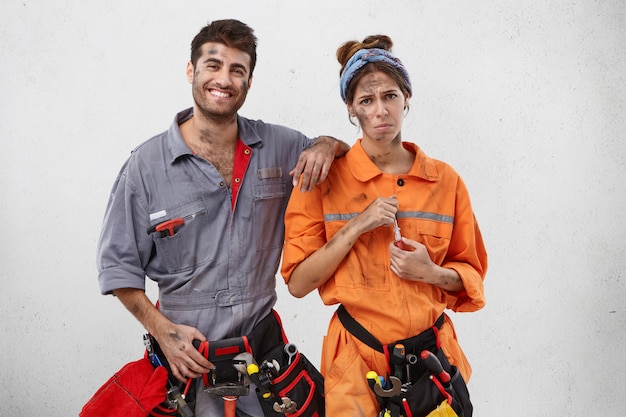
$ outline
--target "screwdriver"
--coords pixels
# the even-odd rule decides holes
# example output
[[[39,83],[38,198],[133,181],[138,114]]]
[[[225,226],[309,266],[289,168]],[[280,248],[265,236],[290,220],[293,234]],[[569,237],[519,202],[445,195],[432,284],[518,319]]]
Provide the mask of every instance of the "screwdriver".
[[[398,219],[394,217],[394,245],[400,249],[405,250],[406,250],[406,247],[402,240],[402,238],[397,220]]]
[[[420,357],[428,369],[432,373],[439,378],[446,388],[448,387],[451,380],[450,374],[444,370],[442,365],[440,361],[435,354],[427,350],[423,350],[420,355]]]

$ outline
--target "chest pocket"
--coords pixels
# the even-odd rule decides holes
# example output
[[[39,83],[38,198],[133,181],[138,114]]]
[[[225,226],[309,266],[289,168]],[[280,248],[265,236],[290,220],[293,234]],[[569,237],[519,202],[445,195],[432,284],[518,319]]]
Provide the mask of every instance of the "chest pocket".
[[[208,233],[210,222],[207,210],[201,199],[193,202],[175,207],[166,210],[167,215],[161,219],[153,221],[154,226],[163,221],[178,217],[183,218],[184,224],[176,228],[174,234],[155,232],[153,237],[157,250],[157,254],[162,260],[169,273],[177,273],[191,270],[198,266],[209,262],[215,257],[216,239],[212,239]]]
[[[444,260],[449,248],[453,226],[450,222],[419,219],[409,226],[410,232],[407,236],[425,245],[433,262],[440,265]]]
[[[258,169],[258,179],[253,190],[253,197],[254,215],[252,221],[258,250],[262,251],[282,247],[284,239],[284,214],[286,207],[288,195],[286,182],[282,177],[282,169],[278,167]]]

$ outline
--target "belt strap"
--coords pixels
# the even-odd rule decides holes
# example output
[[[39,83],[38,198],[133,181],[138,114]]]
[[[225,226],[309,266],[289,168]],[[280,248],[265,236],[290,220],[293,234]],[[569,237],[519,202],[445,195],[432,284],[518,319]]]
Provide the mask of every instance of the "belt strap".
[[[388,356],[388,346],[383,346],[381,342],[351,316],[342,304],[337,309],[338,317],[343,326],[353,335],[358,339],[373,349]],[[430,329],[425,330],[418,335],[409,339],[413,342],[419,344],[423,341],[426,342],[433,337],[437,339],[437,345],[439,348],[438,335],[438,331],[443,324],[445,315],[441,314]],[[398,342],[394,342],[393,345]]]

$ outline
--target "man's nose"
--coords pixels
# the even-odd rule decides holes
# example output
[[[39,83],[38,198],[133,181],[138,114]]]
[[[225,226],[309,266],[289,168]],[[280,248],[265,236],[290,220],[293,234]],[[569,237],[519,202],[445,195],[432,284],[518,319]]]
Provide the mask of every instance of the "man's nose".
[[[221,87],[228,87],[232,84],[231,73],[229,69],[225,67],[222,67],[215,75],[215,80],[217,84]]]

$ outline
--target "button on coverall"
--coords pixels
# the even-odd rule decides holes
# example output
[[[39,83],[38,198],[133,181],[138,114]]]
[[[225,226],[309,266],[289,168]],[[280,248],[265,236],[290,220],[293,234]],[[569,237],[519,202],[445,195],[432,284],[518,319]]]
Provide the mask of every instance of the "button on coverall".
[[[383,174],[371,161],[362,148],[359,140],[345,156],[335,161],[326,180],[311,192],[303,193],[296,189],[292,194],[286,213],[286,238],[283,256],[282,273],[286,283],[297,265],[331,239],[349,220],[363,211],[375,198],[396,195],[398,200],[398,222],[403,236],[424,244],[433,262],[445,268],[452,268],[460,275],[465,291],[453,293],[429,284],[401,279],[390,270],[389,244],[394,240],[393,226],[379,227],[361,235],[331,278],[317,289],[325,305],[343,304],[348,312],[384,345],[414,336],[431,327],[446,308],[461,312],[477,311],[485,305],[483,282],[487,267],[487,256],[466,188],[458,174],[447,164],[427,157],[421,149],[412,143],[403,143],[405,147],[416,154],[415,161],[409,173],[401,175]],[[365,416],[376,416],[378,406],[364,376],[372,369],[383,376],[388,368],[385,357],[361,342],[344,328],[335,314],[331,319],[322,349],[321,371],[325,378],[326,414],[333,417],[358,415],[359,408]],[[458,343],[450,317],[446,316],[440,332],[441,347],[452,365],[456,365],[466,381],[470,378],[471,368]]]

